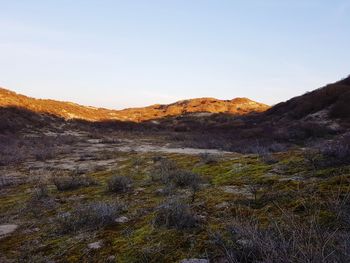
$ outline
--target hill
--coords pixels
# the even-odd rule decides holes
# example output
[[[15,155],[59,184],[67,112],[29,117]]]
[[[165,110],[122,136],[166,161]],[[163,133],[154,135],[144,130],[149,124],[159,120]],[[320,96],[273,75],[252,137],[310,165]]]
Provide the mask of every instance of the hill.
[[[89,121],[100,121],[117,120],[138,122],[162,118],[169,116],[175,116],[190,113],[208,112],[209,113],[226,113],[238,115],[242,115],[254,112],[261,112],[266,110],[270,107],[261,103],[255,102],[246,98],[238,98],[231,100],[221,100],[210,98],[204,98],[185,100],[166,105],[156,105],[140,108],[132,108],[121,110],[112,110],[79,105],[75,103],[58,101],[46,99],[38,99],[32,98],[10,91],[6,89],[0,88],[0,107],[16,107],[31,111],[35,113],[39,113],[48,114],[66,119],[77,119]]]
[[[350,118],[350,75],[349,77],[334,83],[297,97],[295,97],[285,102],[279,103],[267,111],[266,115],[280,118],[297,119],[305,118],[308,116],[323,111],[324,118],[341,119],[346,119]]]

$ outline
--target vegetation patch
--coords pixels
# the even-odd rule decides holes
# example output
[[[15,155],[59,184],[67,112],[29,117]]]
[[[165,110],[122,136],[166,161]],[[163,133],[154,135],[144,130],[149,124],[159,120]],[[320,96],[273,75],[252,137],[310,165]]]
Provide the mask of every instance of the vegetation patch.
[[[60,233],[73,233],[85,229],[95,230],[106,226],[114,223],[116,218],[120,215],[124,208],[124,206],[116,202],[92,202],[94,203],[83,204],[76,207],[71,211],[59,214],[56,218],[56,222]]]

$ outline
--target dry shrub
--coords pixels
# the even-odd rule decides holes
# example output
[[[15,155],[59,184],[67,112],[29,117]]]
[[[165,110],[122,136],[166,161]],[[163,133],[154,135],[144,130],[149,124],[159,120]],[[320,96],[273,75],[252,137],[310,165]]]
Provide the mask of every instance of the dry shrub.
[[[342,139],[327,144],[321,148],[321,153],[327,158],[326,163],[331,166],[336,165],[346,165],[350,164],[350,135],[346,135],[348,136],[344,136]]]
[[[132,189],[133,181],[132,179],[126,176],[114,175],[108,180],[107,185],[107,189],[109,192],[118,193],[125,193],[131,190]]]
[[[167,201],[160,206],[156,212],[156,215],[154,220],[154,224],[159,227],[164,226],[168,228],[174,228],[180,230],[197,227],[199,223],[197,216],[191,211],[190,206],[177,199],[172,199],[174,200]]]
[[[201,160],[204,164],[214,164],[218,162],[218,157],[215,155],[207,153],[201,153],[199,156]]]
[[[87,176],[73,175],[65,175],[57,176],[57,175],[53,177],[53,182],[57,189],[57,190],[61,191],[65,191],[77,189],[81,187],[93,186],[98,184],[96,180],[91,177]]]
[[[350,91],[343,94],[334,105],[331,110],[330,112],[330,116],[334,118],[342,118],[349,119],[350,117],[350,103],[349,105],[350,97]]]
[[[350,258],[350,246],[349,217],[350,213],[349,206],[349,193],[345,193],[340,190],[336,193],[329,196],[329,200],[325,200],[321,203],[314,204],[310,209],[305,210],[303,215],[299,216],[293,213],[279,207],[282,214],[280,218],[274,218],[270,219],[268,224],[259,222],[259,220],[245,217],[238,215],[229,226],[227,231],[224,235],[216,233],[212,235],[212,243],[216,249],[220,250],[226,262],[232,263],[241,262],[288,262],[310,262],[314,263],[323,262],[349,262]]]
[[[153,170],[150,175],[152,181],[160,181],[165,184],[169,182],[170,178],[170,176],[174,170],[178,170],[178,168],[177,164],[173,161],[168,159],[162,158],[156,161],[158,162]]]
[[[76,207],[70,212],[59,214],[56,218],[58,228],[60,233],[67,233],[76,232],[83,229],[91,230],[95,230],[106,226],[114,223],[115,219],[120,215],[124,208],[121,204],[114,202],[104,202],[95,202],[83,205]]]

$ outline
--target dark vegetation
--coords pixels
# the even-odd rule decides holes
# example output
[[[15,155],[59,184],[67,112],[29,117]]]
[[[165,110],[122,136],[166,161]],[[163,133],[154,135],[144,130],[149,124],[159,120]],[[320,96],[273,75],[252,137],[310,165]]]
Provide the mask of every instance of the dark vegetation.
[[[197,227],[199,223],[198,217],[191,211],[191,207],[182,201],[175,198],[167,201],[162,204],[157,210],[156,215],[154,220],[154,224],[159,227],[163,226],[169,228],[177,228],[175,229],[180,230]]]
[[[338,82],[316,90],[277,105],[265,112],[241,116],[236,116],[223,113],[206,116],[195,116],[188,114],[158,119],[156,123],[149,121],[139,123],[118,121],[105,121],[91,122],[80,120],[72,120],[65,122],[60,118],[48,115],[39,115],[24,109],[16,108],[2,108],[0,132],[4,136],[9,133],[17,132],[26,129],[40,129],[44,128],[53,129],[53,123],[56,127],[64,122],[67,128],[82,130],[92,133],[105,134],[104,139],[108,141],[108,133],[115,131],[125,131],[160,136],[165,133],[170,134],[167,138],[175,144],[189,147],[210,148],[215,148],[246,153],[256,153],[260,145],[271,151],[280,151],[295,145],[301,146],[313,140],[326,139],[342,133],[349,127],[350,109],[349,103],[350,89],[349,78]],[[342,126],[336,127],[331,125],[332,120],[337,120]],[[312,116],[311,114],[322,112],[321,116]]]
[[[338,118],[338,117],[343,116],[346,118],[349,118],[350,109],[348,105],[345,105],[344,101],[350,96],[350,77],[333,84],[330,84],[325,87],[309,92],[304,95],[297,97],[291,99],[286,102],[281,103],[275,106],[266,112],[266,115],[270,116],[274,118],[279,118],[284,117],[294,119],[300,119],[310,114],[326,109],[330,107],[330,116]]]
[[[27,136],[19,134],[14,134],[10,133],[2,134],[0,132],[0,145],[1,149],[0,154],[0,166],[3,166],[20,163],[26,160],[31,160],[42,161],[53,158],[58,155],[70,152],[73,145],[79,141],[79,138],[71,135],[60,135],[50,136],[42,134],[38,134],[37,136]]]
[[[220,247],[227,262],[311,262],[348,262],[350,255],[348,249],[350,245],[350,237],[349,233],[338,229],[329,229],[321,226],[317,218],[313,217],[306,221],[301,221],[292,215],[284,215],[288,218],[284,218],[282,222],[273,222],[266,227],[261,227],[258,223],[253,220],[247,220],[242,218],[231,225],[228,231],[228,238],[224,239],[219,235],[213,235],[213,241],[216,246]]]
[[[96,180],[93,178],[88,176],[82,175],[57,175],[59,176],[54,176],[53,181],[53,183],[59,191],[65,191],[77,189],[81,187],[93,186],[98,184]]]
[[[161,192],[165,195],[174,195],[176,192],[176,188],[186,188],[191,190],[191,200],[192,204],[195,200],[196,194],[200,189],[203,179],[199,175],[191,171],[182,169],[178,167],[176,163],[172,162],[171,160],[162,158],[156,165],[156,167],[152,170],[150,175],[153,182],[161,181],[164,185],[164,188]]]
[[[109,192],[118,193],[125,193],[131,190],[132,188],[133,183],[132,179],[126,176],[116,175],[114,175],[108,180],[107,185],[107,189]]]

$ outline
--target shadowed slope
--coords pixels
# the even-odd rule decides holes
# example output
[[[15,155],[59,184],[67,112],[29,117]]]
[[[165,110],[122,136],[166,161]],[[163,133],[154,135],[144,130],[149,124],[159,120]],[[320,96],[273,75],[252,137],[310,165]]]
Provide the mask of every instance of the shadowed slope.
[[[280,103],[270,109],[266,113],[266,115],[276,117],[283,118],[298,119],[306,117],[308,115],[316,113],[324,110],[328,118],[342,118],[346,119],[350,118],[350,77],[345,78],[345,79],[307,93],[301,96],[295,97],[285,102]]]

